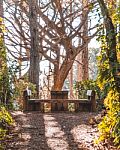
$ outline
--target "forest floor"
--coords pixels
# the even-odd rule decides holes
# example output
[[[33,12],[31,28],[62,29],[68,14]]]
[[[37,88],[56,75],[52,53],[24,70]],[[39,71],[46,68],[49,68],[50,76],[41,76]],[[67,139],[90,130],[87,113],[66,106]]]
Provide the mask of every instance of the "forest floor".
[[[96,116],[98,114],[94,113],[85,112],[73,113],[65,113],[61,112],[57,113],[50,113],[30,112],[26,112],[16,111],[11,113],[16,122],[16,124],[13,135],[13,138],[10,139],[6,141],[7,143],[5,146],[5,150],[118,150],[106,143],[97,145],[94,143],[95,139],[98,139],[98,134],[97,125],[92,125],[89,123],[90,119]]]

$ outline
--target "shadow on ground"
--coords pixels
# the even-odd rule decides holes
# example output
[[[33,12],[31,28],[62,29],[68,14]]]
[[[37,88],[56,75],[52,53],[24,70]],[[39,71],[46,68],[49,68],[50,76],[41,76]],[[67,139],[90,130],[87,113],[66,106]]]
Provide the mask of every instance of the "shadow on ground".
[[[24,113],[20,112],[22,113],[17,113],[14,115],[20,129],[19,137],[17,141],[15,143],[14,141],[14,146],[12,145],[11,144],[12,150],[62,150],[90,150],[90,146],[89,148],[85,145],[84,141],[85,135],[90,129],[87,124],[88,118],[94,114],[88,113],[61,113],[45,113],[43,114],[39,112],[28,112]],[[9,148],[7,148],[7,150],[11,149],[9,144]],[[81,131],[84,130],[85,132]]]

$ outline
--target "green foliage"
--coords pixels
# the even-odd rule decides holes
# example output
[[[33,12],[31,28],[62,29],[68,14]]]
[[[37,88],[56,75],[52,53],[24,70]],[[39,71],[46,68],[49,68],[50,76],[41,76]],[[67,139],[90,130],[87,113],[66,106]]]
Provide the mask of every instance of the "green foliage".
[[[6,107],[0,106],[0,148],[2,148],[2,144],[1,141],[3,141],[5,139],[6,135],[9,130],[9,127],[13,125],[14,121],[11,116],[5,108]]]
[[[98,77],[97,82],[100,88],[100,89],[105,91],[105,97],[104,104],[106,108],[107,112],[102,121],[99,125],[98,128],[100,132],[100,134],[99,141],[110,140],[116,145],[120,148],[120,93],[118,92],[119,86],[118,87],[120,79],[119,81],[120,76],[119,72],[120,54],[120,37],[119,39],[120,28],[118,28],[119,22],[118,12],[119,6],[117,8],[116,2],[115,0],[113,5],[112,3],[113,1],[106,1],[106,13],[108,10],[108,15],[110,16],[104,16],[103,14],[104,20],[105,21],[107,19],[111,20],[111,29],[110,31],[110,27],[108,31],[107,27],[101,31],[99,38],[99,40],[101,43],[101,53],[99,57],[98,56],[98,61],[99,73]],[[104,22],[105,25],[107,22]]]
[[[115,90],[110,90],[110,91],[107,96],[105,100],[105,105],[107,110],[107,114],[103,119],[101,123],[100,123],[98,127],[100,132],[100,136],[99,140],[102,141],[104,141],[106,139],[113,139],[113,143],[119,147],[120,149],[120,93],[119,93]]]
[[[100,93],[101,93],[100,89],[97,84],[96,81],[90,80],[86,80],[84,81],[76,82],[75,87],[75,88],[78,93],[78,98],[88,98],[86,96],[87,90],[94,90],[96,92],[97,96],[97,98],[100,98]]]
[[[105,98],[109,90],[113,83],[113,79],[111,71],[109,67],[109,63],[108,61],[110,60],[108,60],[106,48],[104,44],[104,41],[102,42],[103,44],[101,48],[101,52],[97,59],[98,61],[98,72],[97,83],[99,87],[102,91],[105,91],[100,94],[102,94],[101,97],[104,98]]]
[[[10,115],[4,106],[0,106],[0,123],[7,123],[8,125],[12,125],[13,121],[12,117]],[[4,129],[4,124],[3,127]]]
[[[12,99],[17,101],[17,102],[20,106],[22,109],[23,105],[23,91],[27,89],[27,88],[31,90],[33,96],[35,99],[36,90],[36,86],[33,84],[29,82],[28,81],[27,77],[25,76],[24,75],[24,79],[16,79],[15,77],[14,86],[13,92]]]
[[[3,24],[1,22],[2,22],[2,18],[0,18],[0,97],[1,101],[5,104],[7,103],[7,101],[10,97],[10,88],[9,79],[8,70],[7,61],[6,52],[4,44],[4,40],[3,36],[4,28],[5,28]]]
[[[27,87],[31,88],[32,92],[35,93],[35,86],[32,84],[27,81],[29,80],[23,79],[25,80],[19,79],[17,79],[16,74],[17,73],[19,68],[18,67],[15,60],[14,63],[13,61],[11,66],[9,63],[9,68],[7,64],[7,59],[6,50],[4,45],[4,41],[3,34],[5,31],[5,27],[3,23],[3,19],[1,17],[0,20],[0,99],[2,103],[2,104],[9,105],[10,107],[14,105],[11,105],[12,101],[17,100],[17,101],[22,107],[22,100],[23,92]]]

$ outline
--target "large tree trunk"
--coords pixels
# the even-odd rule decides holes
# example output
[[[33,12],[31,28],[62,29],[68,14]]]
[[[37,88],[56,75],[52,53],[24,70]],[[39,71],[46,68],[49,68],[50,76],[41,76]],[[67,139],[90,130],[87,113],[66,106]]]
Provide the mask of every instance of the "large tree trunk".
[[[0,17],[3,17],[3,0],[0,0]]]
[[[112,75],[114,79],[116,88],[119,93],[120,93],[120,80],[118,75],[119,65],[117,58],[116,42],[116,34],[114,25],[110,16],[107,8],[106,5],[103,0],[98,0],[98,2],[100,6],[101,10],[104,20],[105,27],[106,31],[106,35],[107,49],[107,53],[109,61],[109,67],[111,71]]]
[[[52,90],[57,91],[61,91],[65,80],[67,77],[70,70],[72,66],[74,61],[70,60],[69,63],[67,59],[65,62],[64,60],[64,62],[60,68],[59,70],[58,68],[58,70],[54,72],[54,83],[52,89]]]
[[[39,38],[38,34],[39,32],[38,33],[37,17],[37,10],[36,6],[37,4],[37,0],[29,0],[29,13],[30,17],[29,15],[30,26],[31,42],[30,57],[30,64],[29,79],[30,82],[36,85],[37,96],[39,96],[39,76],[40,64],[39,66],[40,61],[39,48],[39,40],[38,42]]]

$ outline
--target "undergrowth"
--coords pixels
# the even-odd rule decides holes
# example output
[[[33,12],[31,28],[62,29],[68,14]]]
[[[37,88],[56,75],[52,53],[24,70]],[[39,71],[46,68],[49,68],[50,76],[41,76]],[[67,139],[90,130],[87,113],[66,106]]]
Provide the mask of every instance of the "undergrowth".
[[[103,140],[107,139],[111,140],[114,144],[120,148],[120,93],[119,93],[115,90],[110,90],[110,91],[107,96],[104,102],[105,106],[106,106],[107,112],[106,117],[105,115],[102,121],[99,125],[98,127],[99,129],[100,134],[99,141],[105,141]]]
[[[8,112],[4,106],[0,106],[0,149],[3,149],[3,144],[2,143],[6,137],[8,133],[11,126],[13,125],[14,121],[12,117],[9,112]]]

